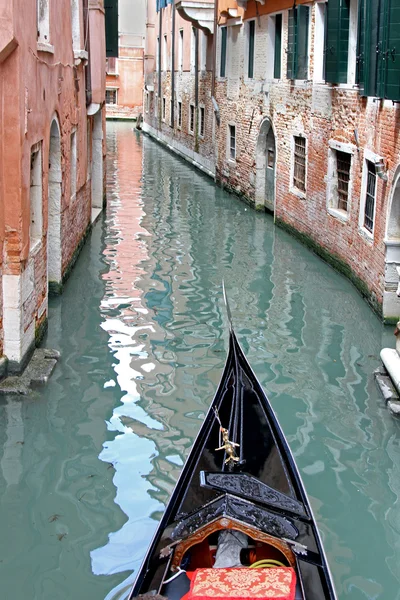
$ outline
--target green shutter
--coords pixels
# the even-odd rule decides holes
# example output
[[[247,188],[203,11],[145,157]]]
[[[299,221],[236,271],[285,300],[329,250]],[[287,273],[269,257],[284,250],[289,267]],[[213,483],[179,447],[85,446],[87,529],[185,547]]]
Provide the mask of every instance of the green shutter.
[[[248,59],[248,78],[253,78],[254,74],[254,58],[255,36],[255,20],[249,22],[249,36]]]
[[[400,6],[398,0],[383,0],[380,13],[381,18],[380,29],[380,37],[381,51],[379,55],[378,70],[378,81],[377,92],[378,96],[396,101],[400,101]]]
[[[106,46],[106,57],[118,57],[118,0],[104,0],[105,18]]]
[[[281,54],[282,32],[282,14],[278,14],[275,18],[275,31],[274,54],[274,75],[273,75],[275,79],[281,79]]]
[[[325,81],[332,83],[347,83],[348,60],[349,32],[350,0],[329,0],[327,6],[327,20],[325,58]]]
[[[227,36],[227,28],[222,26],[221,31],[221,46],[220,67],[220,77],[225,77],[226,71],[226,58]]]
[[[380,0],[366,0],[365,22],[364,30],[365,34],[365,50],[364,73],[364,78],[365,96],[376,96],[377,90],[377,71],[378,65],[377,54],[379,50],[379,26],[380,4]]]
[[[359,86],[361,96],[365,95],[364,85],[365,69],[365,33],[364,29],[365,25],[365,0],[359,0],[358,9],[358,20],[357,43],[356,70],[356,82]]]
[[[293,9],[289,9],[288,32],[288,37],[287,60],[287,79],[295,79],[296,67],[296,29],[297,11]]]
[[[296,40],[297,60],[296,79],[307,79],[308,75],[308,45],[309,19],[310,9],[306,6],[298,6],[297,9],[298,16],[297,17],[297,31]]]

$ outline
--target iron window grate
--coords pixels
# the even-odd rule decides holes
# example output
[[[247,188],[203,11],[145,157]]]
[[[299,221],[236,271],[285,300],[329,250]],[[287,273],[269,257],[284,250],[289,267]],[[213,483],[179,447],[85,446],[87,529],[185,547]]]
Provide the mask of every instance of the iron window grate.
[[[190,122],[189,124],[190,132],[194,133],[194,121],[195,109],[194,105],[190,105]]]
[[[117,103],[117,90],[115,89],[106,89],[106,104],[112,105],[116,105]]]
[[[368,161],[367,185],[365,205],[364,224],[365,228],[372,233],[373,230],[374,220],[375,192],[376,188],[376,176],[375,165]]]
[[[204,137],[205,129],[205,111],[204,107],[200,107],[200,136],[203,137]]]
[[[336,151],[337,165],[338,203],[338,208],[347,212],[348,208],[349,186],[350,177],[351,159],[351,155],[347,153],[340,151]]]
[[[295,187],[304,192],[306,188],[305,184],[306,182],[306,139],[303,137],[295,136],[294,167],[294,178],[293,182]]]

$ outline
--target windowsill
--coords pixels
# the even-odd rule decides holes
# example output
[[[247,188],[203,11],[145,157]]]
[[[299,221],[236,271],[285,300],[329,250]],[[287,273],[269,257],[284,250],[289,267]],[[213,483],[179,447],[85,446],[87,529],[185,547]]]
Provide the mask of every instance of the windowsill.
[[[292,185],[289,190],[290,192],[291,193],[301,199],[306,199],[306,192],[301,190],[300,190]]]
[[[87,51],[83,49],[78,49],[80,50],[74,50],[74,59],[75,65],[81,64],[79,63],[82,62],[85,64],[87,64],[89,56]]]
[[[37,253],[41,247],[41,242],[43,241],[39,238],[33,238],[31,242],[30,249],[29,251],[31,255],[37,254]]]
[[[288,79],[288,80],[294,87],[305,88],[309,86],[309,85],[313,83],[313,81],[309,79]]]
[[[70,202],[73,203],[75,202],[76,198],[76,193],[74,193],[70,198]]]
[[[180,130],[182,129],[181,125],[177,125],[177,129]]]
[[[119,77],[119,74],[117,73],[110,73],[106,72],[106,76],[108,77],[117,78]]]
[[[194,131],[190,131],[189,129],[189,133],[188,131],[189,135],[194,136]]]
[[[230,158],[227,159],[228,165],[229,165],[233,167],[236,166],[237,162],[236,164],[236,159]]]
[[[338,89],[342,89],[354,91],[358,91],[359,87],[358,84],[348,83],[341,83],[336,86]]]
[[[44,52],[50,54],[54,54],[54,46],[46,42],[37,41],[37,51],[40,52]]]
[[[329,207],[328,208],[328,213],[335,218],[336,218],[342,222],[347,222],[349,219],[349,213],[343,210],[344,209],[340,209]]]
[[[372,233],[369,231],[364,227],[360,227],[358,231],[362,238],[363,237],[368,243],[372,244],[373,242],[374,236],[372,231]]]

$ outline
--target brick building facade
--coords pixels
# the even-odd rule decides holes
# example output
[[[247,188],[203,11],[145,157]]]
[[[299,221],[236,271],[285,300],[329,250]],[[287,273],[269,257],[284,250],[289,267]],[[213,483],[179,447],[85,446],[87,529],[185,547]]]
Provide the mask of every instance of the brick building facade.
[[[0,123],[3,142],[0,149],[1,195],[0,243],[1,247],[1,326],[0,353],[6,356],[12,369],[20,369],[44,331],[47,321],[49,291],[60,292],[93,220],[103,208],[104,153],[105,37],[103,0],[60,0],[57,4],[44,0],[7,0],[3,6],[0,27]]]
[[[379,313],[388,320],[400,317],[400,301],[396,294],[400,261],[400,140],[399,136],[400,54],[395,50],[400,34],[400,7],[385,0],[335,0],[307,2],[300,0],[274,0],[264,3],[254,0],[184,1],[155,0],[149,3],[148,21],[155,29],[148,34],[145,67],[145,130],[214,177],[219,182],[259,209],[266,209],[274,213],[276,221],[287,228],[348,276]]]

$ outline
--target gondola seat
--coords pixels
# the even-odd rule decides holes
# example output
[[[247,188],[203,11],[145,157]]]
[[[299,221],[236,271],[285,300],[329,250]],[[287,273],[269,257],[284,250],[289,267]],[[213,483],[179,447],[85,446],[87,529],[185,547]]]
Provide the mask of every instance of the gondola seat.
[[[258,569],[240,568],[198,569],[192,573],[187,573],[191,581],[189,592],[184,596],[184,600],[245,600],[249,599],[260,600],[295,600],[296,588],[296,575],[294,569],[290,567],[278,567],[276,568],[262,568]]]

